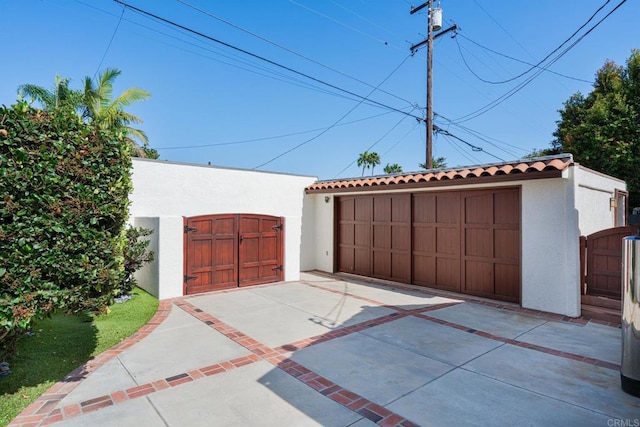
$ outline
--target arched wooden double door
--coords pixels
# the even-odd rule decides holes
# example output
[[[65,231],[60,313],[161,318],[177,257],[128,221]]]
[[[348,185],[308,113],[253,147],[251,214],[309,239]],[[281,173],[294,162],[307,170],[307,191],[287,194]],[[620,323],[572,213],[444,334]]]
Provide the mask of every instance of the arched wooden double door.
[[[216,290],[274,282],[283,280],[283,219],[278,217],[250,214],[220,214],[185,218],[184,231],[185,235],[184,242],[184,295]]]

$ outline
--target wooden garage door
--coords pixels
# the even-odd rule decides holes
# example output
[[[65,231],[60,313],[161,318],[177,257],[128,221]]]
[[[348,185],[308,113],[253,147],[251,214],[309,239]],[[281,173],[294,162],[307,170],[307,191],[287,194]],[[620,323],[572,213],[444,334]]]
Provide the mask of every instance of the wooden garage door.
[[[388,195],[356,197],[339,197],[338,202],[338,271],[409,283],[411,276],[410,194]]]
[[[281,218],[261,215],[248,215],[227,214],[192,217],[185,219],[185,261],[184,294],[191,294],[215,290],[280,281],[283,277],[283,234]]]
[[[357,274],[515,302],[520,302],[520,192],[518,188],[511,189],[437,192],[390,195],[371,195],[338,198],[337,206],[338,238],[337,270]]]
[[[518,189],[502,190],[465,192],[461,193],[463,222],[462,227],[463,231],[461,273],[464,293],[515,302],[520,301],[520,194]]]
[[[443,289],[458,292],[462,292],[461,281],[461,210],[461,196],[459,192],[415,194],[413,200],[413,283],[418,285]]]

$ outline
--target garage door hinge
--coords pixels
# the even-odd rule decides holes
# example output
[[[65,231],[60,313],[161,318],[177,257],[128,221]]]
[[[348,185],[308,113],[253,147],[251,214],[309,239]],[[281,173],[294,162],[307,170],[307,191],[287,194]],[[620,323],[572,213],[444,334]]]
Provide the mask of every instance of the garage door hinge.
[[[195,227],[184,226],[184,233],[187,233],[191,231],[197,231],[197,228]]]
[[[187,281],[193,280],[197,278],[197,276],[194,276],[184,275],[184,282],[189,282]]]
[[[272,270],[281,270],[283,269],[282,265],[278,265],[280,266],[272,267]]]
[[[283,230],[283,224],[278,224],[280,225],[272,226],[272,229],[277,230]]]

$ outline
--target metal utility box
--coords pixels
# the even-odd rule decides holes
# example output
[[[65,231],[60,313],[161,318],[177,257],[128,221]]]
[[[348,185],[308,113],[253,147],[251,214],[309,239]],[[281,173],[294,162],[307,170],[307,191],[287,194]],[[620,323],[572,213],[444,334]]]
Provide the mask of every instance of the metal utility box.
[[[622,312],[622,319],[621,323],[622,337],[621,384],[623,390],[632,395],[640,397],[640,234],[623,238]]]

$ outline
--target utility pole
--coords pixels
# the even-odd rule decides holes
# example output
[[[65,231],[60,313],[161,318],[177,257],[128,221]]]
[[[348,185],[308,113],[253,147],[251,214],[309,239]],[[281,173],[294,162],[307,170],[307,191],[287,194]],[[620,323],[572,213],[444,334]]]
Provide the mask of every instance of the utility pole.
[[[427,44],[427,83],[425,123],[426,127],[426,165],[427,169],[431,169],[433,165],[432,161],[433,157],[433,92],[433,72],[432,68],[433,60],[433,43],[434,39],[449,32],[457,30],[457,24],[450,27],[434,36],[434,17],[432,5],[434,0],[428,0],[420,6],[411,8],[410,14],[414,14],[426,7],[428,12],[427,34],[427,38],[423,41],[414,45],[410,49],[413,54],[420,47]],[[440,30],[440,26],[435,30]]]

